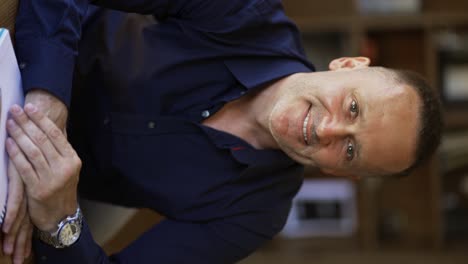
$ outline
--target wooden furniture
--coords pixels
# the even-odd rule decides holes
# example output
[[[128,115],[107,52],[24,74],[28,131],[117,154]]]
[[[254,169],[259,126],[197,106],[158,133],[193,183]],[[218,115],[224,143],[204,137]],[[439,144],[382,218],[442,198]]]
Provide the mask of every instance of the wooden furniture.
[[[13,30],[14,28],[14,20],[16,16],[17,7],[18,3],[18,0],[2,0],[0,3],[0,27],[8,28],[9,30]]]
[[[358,1],[344,0],[283,0],[287,14],[299,25],[307,49],[308,44],[317,46],[317,40],[332,39],[329,45],[322,45],[326,49],[335,44],[339,48],[338,55],[355,56],[365,53],[376,59],[376,64],[387,67],[409,69],[420,73],[426,77],[434,89],[440,89],[437,37],[440,33],[448,30],[468,33],[468,1],[460,0],[422,0],[422,9],[419,13],[405,14],[392,13],[371,15],[360,13],[356,7]],[[362,181],[356,184],[358,192],[359,222],[359,230],[355,238],[364,249],[383,248],[440,248],[444,245],[441,209],[441,183],[443,176],[440,172],[439,156],[435,156],[428,165],[420,169],[408,178],[388,180],[379,179]],[[447,108],[445,112],[447,129],[468,128],[468,108],[455,109]],[[333,39],[342,43],[333,44]],[[321,70],[326,70],[323,63]],[[314,63],[314,57],[310,58]]]

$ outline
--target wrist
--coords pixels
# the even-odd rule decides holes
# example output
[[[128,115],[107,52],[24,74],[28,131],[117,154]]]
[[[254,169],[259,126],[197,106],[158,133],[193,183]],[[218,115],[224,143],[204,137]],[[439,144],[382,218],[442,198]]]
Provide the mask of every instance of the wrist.
[[[61,130],[64,130],[68,116],[68,109],[64,102],[49,92],[45,90],[41,89],[34,89],[29,91],[26,95],[25,100],[25,104],[30,103],[34,104],[37,108],[56,124]]]
[[[79,238],[81,234],[82,226],[82,215],[81,211],[79,207],[77,207],[76,212],[72,215],[68,216],[58,223],[55,229],[51,231],[43,231],[39,229],[37,231],[37,235],[39,239],[45,243],[50,245],[56,248],[63,248],[68,247],[74,244]]]
[[[70,207],[66,210],[61,212],[57,212],[57,211],[53,213],[47,214],[45,218],[42,219],[42,221],[36,221],[34,222],[34,226],[39,230],[47,232],[53,232],[58,229],[57,228],[60,223],[61,222],[68,217],[75,214],[78,209],[79,211],[79,207],[80,206],[76,205],[72,207]]]

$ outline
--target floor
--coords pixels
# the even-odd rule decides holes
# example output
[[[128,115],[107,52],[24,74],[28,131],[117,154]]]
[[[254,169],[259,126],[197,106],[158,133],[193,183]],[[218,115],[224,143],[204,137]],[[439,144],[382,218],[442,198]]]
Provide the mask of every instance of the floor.
[[[365,252],[367,253],[330,251],[326,252],[301,252],[293,253],[258,251],[238,264],[327,264],[468,264],[468,253],[456,252],[442,252],[438,253],[420,252]]]

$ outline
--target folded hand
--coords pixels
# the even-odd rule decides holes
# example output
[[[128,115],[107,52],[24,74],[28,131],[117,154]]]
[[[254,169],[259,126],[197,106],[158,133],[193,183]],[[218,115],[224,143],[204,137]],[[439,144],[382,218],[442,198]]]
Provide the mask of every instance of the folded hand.
[[[16,105],[11,108],[13,119],[7,120],[7,129],[11,137],[7,139],[6,146],[10,159],[26,186],[26,194],[29,214],[33,223],[37,228],[47,231],[55,230],[59,221],[68,215],[72,215],[76,211],[77,205],[77,191],[78,177],[81,166],[81,161],[61,130],[47,117],[32,104],[27,104],[24,109]]]

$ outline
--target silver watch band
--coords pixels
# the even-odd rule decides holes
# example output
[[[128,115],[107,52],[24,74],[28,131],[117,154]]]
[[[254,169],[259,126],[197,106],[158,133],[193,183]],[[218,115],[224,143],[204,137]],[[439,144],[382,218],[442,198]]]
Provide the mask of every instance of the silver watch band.
[[[74,215],[68,216],[59,223],[56,230],[52,232],[44,231],[36,229],[36,233],[39,239],[45,243],[52,246],[56,248],[63,248],[71,246],[75,242],[76,242],[81,232],[82,222],[82,216],[81,209],[78,207]],[[72,234],[78,237],[71,244],[62,242],[60,234],[63,229],[66,225],[71,225],[75,226],[76,233]]]

